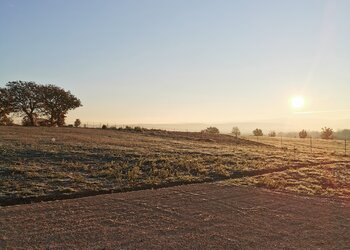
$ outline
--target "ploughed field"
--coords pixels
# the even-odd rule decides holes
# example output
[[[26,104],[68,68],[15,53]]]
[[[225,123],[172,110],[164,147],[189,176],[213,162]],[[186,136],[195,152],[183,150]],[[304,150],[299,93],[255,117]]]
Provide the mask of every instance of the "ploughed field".
[[[349,198],[350,168],[350,158],[341,154],[336,154],[332,151],[317,150],[312,153],[307,150],[296,150],[233,137],[229,135],[212,135],[199,133],[169,132],[156,130],[136,131],[105,129],[22,127],[0,127],[0,204],[5,205],[44,200],[51,200],[122,191],[162,187],[190,183],[224,180],[223,185],[248,185],[315,195],[322,195]]]

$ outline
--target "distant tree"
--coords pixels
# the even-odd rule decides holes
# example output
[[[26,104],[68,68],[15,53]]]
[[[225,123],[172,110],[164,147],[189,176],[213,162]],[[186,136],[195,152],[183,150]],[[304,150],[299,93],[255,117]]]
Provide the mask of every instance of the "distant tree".
[[[218,134],[220,133],[218,128],[214,127],[210,127],[206,128],[207,129],[200,131],[203,133],[214,134]]]
[[[270,137],[276,137],[276,132],[274,131],[270,131],[268,135]]]
[[[237,139],[238,135],[239,137],[241,133],[240,132],[239,128],[236,126],[232,128],[232,133]]]
[[[80,127],[81,126],[81,122],[80,119],[76,119],[74,123],[74,127]]]
[[[143,131],[142,127],[138,126],[135,126],[134,129],[135,132],[142,132]]]
[[[299,138],[306,138],[308,134],[306,131],[307,130],[303,130],[299,132]]]
[[[335,138],[340,139],[349,139],[350,137],[350,129],[343,129],[345,130],[340,130],[334,133],[335,134]]]
[[[81,102],[78,98],[73,95],[69,91],[63,90],[65,89],[49,84],[51,85],[44,85],[40,86],[40,100],[42,104],[42,110],[41,108],[42,113],[46,116],[49,121],[51,126],[64,126],[65,122],[66,115],[68,111],[82,106]]]
[[[7,90],[11,98],[11,106],[14,112],[25,118],[29,126],[35,126],[36,124],[35,118],[39,116],[38,115],[42,107],[39,96],[40,92],[39,90],[39,86],[34,82],[17,81],[13,81],[6,84]]]
[[[108,128],[107,125],[103,124],[102,127],[102,129],[107,129]]]
[[[256,136],[263,136],[263,133],[261,129],[257,128],[253,131],[253,135]]]
[[[131,126],[127,125],[126,125],[124,129],[124,130],[128,131],[132,131],[133,129]]]
[[[333,139],[333,133],[334,133],[332,129],[327,127],[323,127],[325,128],[322,128],[321,134],[321,138],[324,139]]]

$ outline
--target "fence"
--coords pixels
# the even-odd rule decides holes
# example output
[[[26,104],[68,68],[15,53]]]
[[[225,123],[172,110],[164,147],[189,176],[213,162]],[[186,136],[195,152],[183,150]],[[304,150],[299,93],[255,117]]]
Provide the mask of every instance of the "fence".
[[[349,155],[348,148],[348,139],[336,139],[328,140],[310,137],[302,139],[303,138],[281,137],[271,137],[261,136],[257,137],[249,136],[245,139],[255,140],[258,142],[279,147],[283,149],[296,151],[300,152],[304,152],[315,153],[320,152],[338,154],[345,155]]]

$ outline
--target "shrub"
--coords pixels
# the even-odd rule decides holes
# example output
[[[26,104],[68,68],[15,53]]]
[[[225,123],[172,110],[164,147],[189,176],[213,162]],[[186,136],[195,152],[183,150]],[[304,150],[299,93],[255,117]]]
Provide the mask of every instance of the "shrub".
[[[102,127],[102,129],[107,129],[107,125],[103,124]]]
[[[0,119],[0,126],[12,126],[14,125],[13,120],[12,118],[6,116],[2,116]]]
[[[132,127],[127,125],[127,127],[126,125],[124,129],[128,131],[132,131],[134,129]]]
[[[238,135],[239,137],[241,133],[240,132],[240,131],[238,127],[233,127],[232,129],[232,133],[237,139]]]
[[[218,128],[214,127],[210,127],[206,128],[207,129],[200,131],[203,133],[214,134],[218,134],[220,133]]]
[[[308,134],[307,134],[306,130],[303,130],[299,132],[299,138],[306,138]]]
[[[276,132],[274,131],[270,131],[272,132],[269,132],[268,136],[271,137],[276,137]]]
[[[143,130],[141,127],[137,126],[135,128],[134,126],[134,131],[137,132],[142,132]]]

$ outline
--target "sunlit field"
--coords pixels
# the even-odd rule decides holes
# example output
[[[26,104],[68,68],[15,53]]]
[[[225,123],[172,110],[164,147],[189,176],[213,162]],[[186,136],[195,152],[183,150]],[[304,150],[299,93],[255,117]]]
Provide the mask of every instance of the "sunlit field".
[[[131,131],[121,131],[109,129],[59,128],[0,127],[0,163],[1,167],[0,192],[0,202],[5,204],[54,199],[103,193],[152,188],[189,183],[234,179],[234,185],[253,185],[276,189],[290,189],[287,184],[293,179],[293,183],[302,182],[308,194],[333,195],[349,198],[346,184],[348,176],[346,169],[350,168],[350,158],[330,147],[326,150],[322,149],[322,145],[330,145],[321,141],[315,144],[316,149],[311,153],[307,148],[307,143],[297,139],[285,139],[285,147],[280,147],[277,138],[260,138],[258,143],[255,138],[242,139],[227,135],[213,135],[200,133],[170,132],[155,130]],[[282,179],[287,185],[268,183],[276,178]],[[306,149],[293,150],[292,146],[298,143]],[[334,185],[334,175],[339,179]],[[322,185],[316,184],[322,179]],[[292,174],[296,171],[301,174]]]

